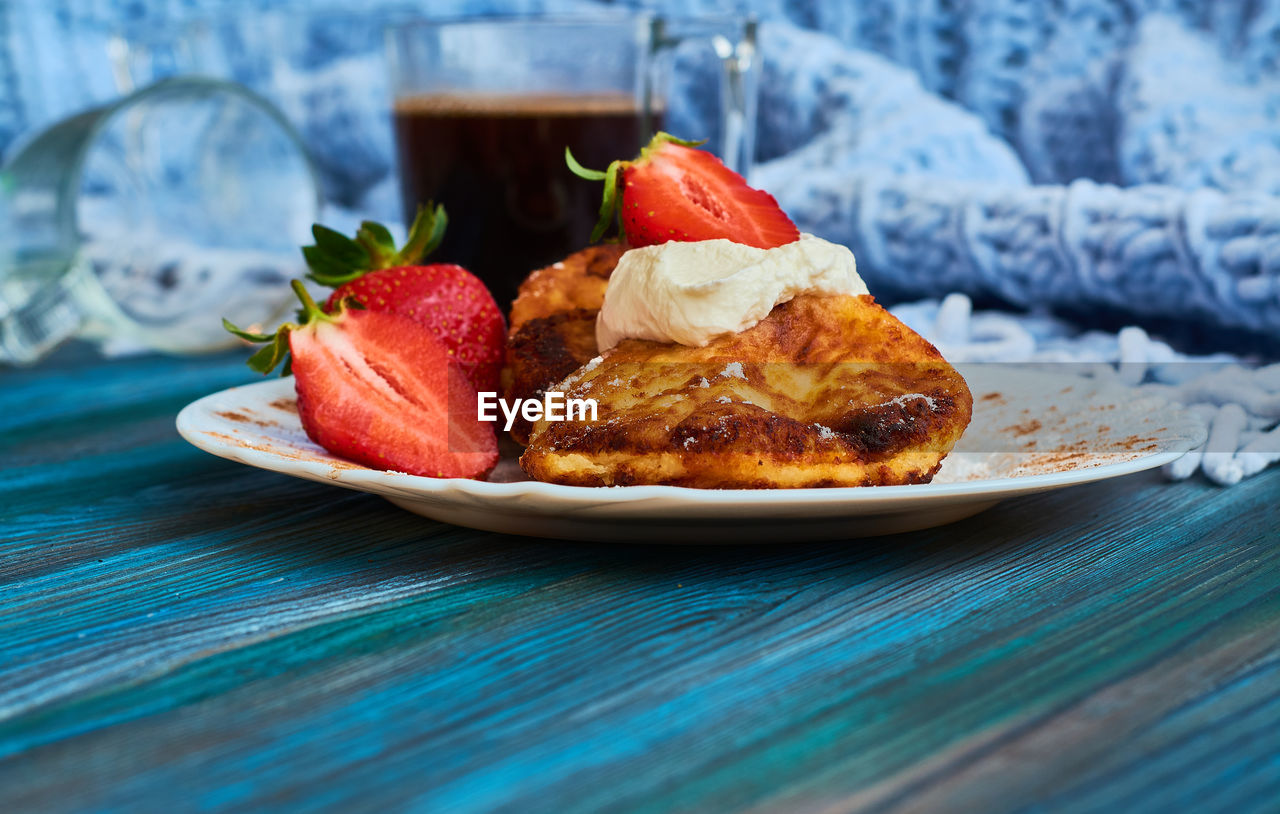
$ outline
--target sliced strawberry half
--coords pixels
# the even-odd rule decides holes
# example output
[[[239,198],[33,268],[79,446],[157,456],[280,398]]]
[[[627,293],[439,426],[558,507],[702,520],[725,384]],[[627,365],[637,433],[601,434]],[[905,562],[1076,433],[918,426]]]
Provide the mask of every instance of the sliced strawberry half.
[[[495,391],[503,359],[506,328],[503,315],[484,283],[461,266],[450,264],[420,264],[421,259],[440,244],[448,220],[443,207],[420,207],[404,247],[397,249],[388,229],[373,221],[364,221],[353,240],[318,224],[312,230],[316,243],[302,250],[311,269],[310,279],[337,288],[325,303],[325,311],[333,311],[341,301],[354,299],[367,310],[397,314],[423,324],[442,344],[477,391]]]
[[[267,374],[283,360],[293,373],[301,422],[308,437],[331,453],[374,468],[432,477],[477,478],[490,470],[499,459],[493,425],[477,420],[477,395],[458,364],[450,358],[446,347],[418,322],[393,313],[357,309],[342,301],[332,312],[321,311],[298,281],[292,282],[302,304],[298,322],[286,324],[270,335],[243,331],[224,320],[226,329],[249,341],[270,343],[248,360],[252,368]]]
[[[566,148],[566,160],[571,170],[582,178],[605,181],[604,197],[592,241],[598,240],[617,216],[627,243],[635,247],[672,241],[697,241],[721,238],[760,248],[771,248],[798,240],[800,232],[769,193],[749,186],[741,175],[729,169],[713,154],[696,148],[701,142],[684,141],[665,133],[658,133],[634,161],[614,161],[605,172],[583,168]]]

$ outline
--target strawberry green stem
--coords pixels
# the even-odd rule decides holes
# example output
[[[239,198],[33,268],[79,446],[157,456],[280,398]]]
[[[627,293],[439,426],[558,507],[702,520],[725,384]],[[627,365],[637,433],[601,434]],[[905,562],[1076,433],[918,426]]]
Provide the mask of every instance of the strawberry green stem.
[[[327,314],[318,306],[301,281],[294,278],[290,283],[292,289],[303,305],[299,312],[299,325],[305,325],[314,321],[327,320],[332,321],[333,317]]]
[[[333,314],[327,313],[316,303],[300,280],[291,280],[290,285],[302,306],[297,313],[297,322],[283,324],[270,334],[241,330],[225,318],[221,321],[225,330],[252,343],[266,343],[247,360],[247,364],[256,371],[267,374],[283,361],[282,376],[290,373],[289,347],[289,336],[291,332],[321,321],[335,322],[341,317],[350,301],[344,299]]]

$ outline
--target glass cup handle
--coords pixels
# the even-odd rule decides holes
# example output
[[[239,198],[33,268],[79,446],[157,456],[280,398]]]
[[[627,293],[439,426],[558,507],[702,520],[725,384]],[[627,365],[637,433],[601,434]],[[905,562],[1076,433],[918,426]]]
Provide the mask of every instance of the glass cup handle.
[[[34,157],[33,161],[14,161],[0,175],[0,365],[32,364],[60,342],[76,333],[85,322],[84,309],[75,294],[85,274],[74,266],[72,253],[66,248],[58,193],[62,176],[55,168],[61,158],[77,144],[85,117],[79,116],[46,132],[44,144],[30,142],[17,152]]]
[[[720,87],[721,99],[721,139],[715,151],[730,168],[748,177],[754,158],[759,72],[759,61],[757,45],[757,21],[752,18],[734,20],[710,18],[706,19],[674,20],[656,18],[651,21],[651,42],[655,54],[670,52],[682,42],[697,39],[708,41],[721,63]],[[651,80],[646,87],[645,110],[652,110],[654,84]]]
[[[20,279],[28,271],[20,265],[10,265],[7,270],[11,276],[3,282],[12,300],[8,305],[0,299],[0,365],[9,364],[23,365],[35,362],[60,343],[79,332],[87,321],[78,297],[78,289],[83,283],[87,271],[78,264],[60,276],[47,270],[38,272],[39,280]]]

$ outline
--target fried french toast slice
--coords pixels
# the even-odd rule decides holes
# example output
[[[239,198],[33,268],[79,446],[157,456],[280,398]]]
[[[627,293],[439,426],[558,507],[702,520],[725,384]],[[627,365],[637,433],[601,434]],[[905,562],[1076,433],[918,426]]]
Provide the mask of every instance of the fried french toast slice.
[[[602,244],[576,252],[562,261],[532,272],[522,283],[512,307],[506,349],[506,361],[501,381],[505,399],[541,398],[546,388],[558,382],[598,354],[595,333],[596,316],[602,304],[609,276],[627,247],[619,244]],[[520,443],[527,443],[530,424],[519,416],[512,426],[511,435]]]
[[[596,399],[596,420],[536,422],[520,465],[537,480],[584,486],[663,484],[705,488],[779,488],[892,485],[928,482],[968,425],[973,399],[963,378],[930,343],[905,326],[868,296],[800,296],[776,307],[754,327],[716,339],[703,348],[628,339],[554,386],[569,398]]]

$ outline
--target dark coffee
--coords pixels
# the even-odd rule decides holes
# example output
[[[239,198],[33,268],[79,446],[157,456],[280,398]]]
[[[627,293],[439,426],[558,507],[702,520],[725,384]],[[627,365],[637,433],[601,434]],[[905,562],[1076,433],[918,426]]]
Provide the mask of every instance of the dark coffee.
[[[642,140],[643,114],[632,97],[620,94],[599,96],[422,95],[397,100],[394,113],[405,212],[411,218],[419,203],[430,200],[444,204],[450,220],[444,243],[431,259],[464,265],[486,282],[504,311],[514,297],[519,283],[531,270],[554,262],[587,245],[598,214],[603,184],[579,179],[568,170],[563,159],[566,145],[584,166],[603,170],[612,160],[637,156]]]

